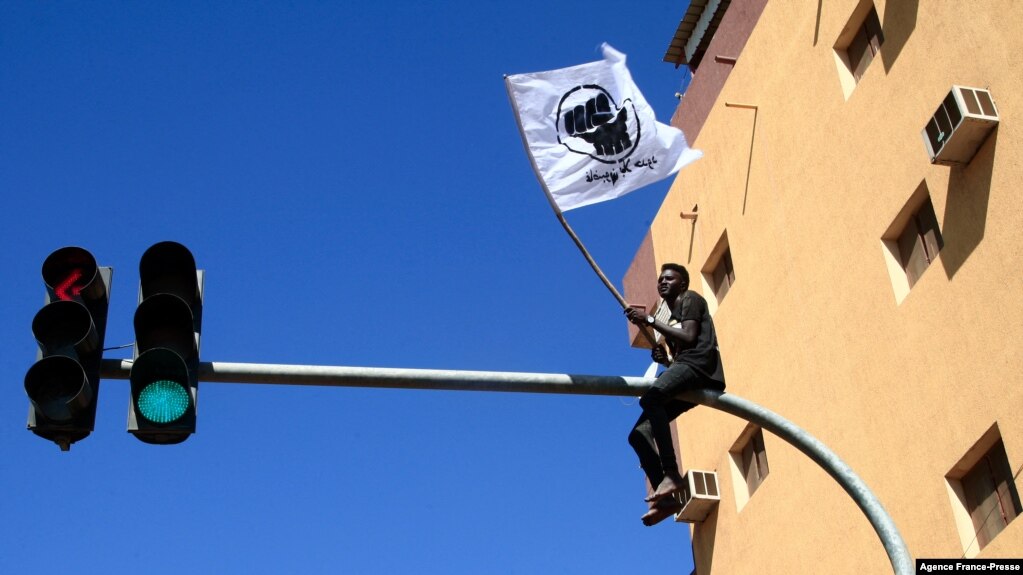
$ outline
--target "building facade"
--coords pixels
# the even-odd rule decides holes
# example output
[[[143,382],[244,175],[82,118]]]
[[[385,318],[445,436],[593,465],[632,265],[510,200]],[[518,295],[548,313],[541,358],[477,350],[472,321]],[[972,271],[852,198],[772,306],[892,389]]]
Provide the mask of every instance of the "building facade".
[[[864,480],[891,515],[914,558],[1023,557],[1019,488],[1023,457],[1023,213],[1023,63],[1023,1],[848,0],[805,2],[785,0],[693,0],[665,59],[693,69],[693,79],[672,120],[705,156],[679,173],[623,281],[628,301],[656,306],[655,278],[662,262],[682,263],[713,309],[729,391],[760,404],[793,421],[832,449]],[[849,496],[815,463],[780,439],[730,415],[704,408],[689,412],[676,421],[681,468],[717,471],[722,500],[704,521],[690,525],[697,573],[886,573],[892,570],[878,536]],[[632,345],[646,346],[630,325]]]

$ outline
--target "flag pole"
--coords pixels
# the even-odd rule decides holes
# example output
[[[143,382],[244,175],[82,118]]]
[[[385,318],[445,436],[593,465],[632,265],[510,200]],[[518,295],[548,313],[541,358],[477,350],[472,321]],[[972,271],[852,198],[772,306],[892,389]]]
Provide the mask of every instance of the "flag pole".
[[[562,211],[554,199],[547,184],[541,175],[535,160],[529,148],[528,141],[524,132],[518,106],[506,74],[504,77],[507,93],[512,106],[520,136],[533,171],[553,210],[560,223],[599,278],[619,303],[623,309],[630,307],[624,298],[603,272],[580,239],[568,223]],[[636,326],[651,345],[657,348],[658,344],[646,325]]]

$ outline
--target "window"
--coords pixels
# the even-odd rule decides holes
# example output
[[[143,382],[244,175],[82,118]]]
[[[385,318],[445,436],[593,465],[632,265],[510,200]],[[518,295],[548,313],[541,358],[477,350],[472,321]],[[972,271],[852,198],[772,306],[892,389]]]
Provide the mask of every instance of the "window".
[[[753,494],[763,482],[769,473],[769,469],[762,429],[758,426],[750,424],[744,430],[729,452],[735,490],[736,500],[739,510],[743,508]]]
[[[751,495],[760,485],[769,473],[769,468],[767,462],[762,430],[758,428],[743,447],[741,453],[740,466],[744,473],[745,481],[749,489]]]
[[[845,98],[848,99],[856,85],[863,77],[868,67],[878,54],[884,42],[884,38],[879,16],[871,0],[860,0],[835,44],[833,48],[837,67]]]
[[[910,287],[912,287],[935,258],[943,246],[943,242],[932,203],[929,194],[924,203],[916,212],[912,214],[905,228],[899,236],[897,241],[901,263]]]
[[[866,69],[877,54],[884,39],[879,18],[876,10],[872,5],[863,22],[856,31],[855,35],[846,50],[850,71],[857,82],[861,79]]]
[[[965,556],[974,557],[1017,517],[1023,512],[1013,476],[1002,439],[996,424],[979,440],[946,476],[951,501]]]
[[[736,279],[735,271],[728,241],[727,232],[724,232],[712,251],[701,271],[703,280],[704,294],[713,293],[715,297],[707,297],[708,305],[712,314],[716,312],[717,306],[724,298],[734,284]]]
[[[970,515],[977,539],[977,545],[982,548],[992,541],[1021,511],[1019,498],[1015,488],[1003,443],[1000,439],[961,479],[967,509]]]
[[[921,183],[882,236],[881,240],[897,302],[901,303],[929,266],[937,257],[944,244],[934,208],[925,181]]]
[[[735,280],[735,275],[730,253],[730,249],[726,248],[719,261],[712,273],[712,281],[715,295],[719,302],[722,300]]]

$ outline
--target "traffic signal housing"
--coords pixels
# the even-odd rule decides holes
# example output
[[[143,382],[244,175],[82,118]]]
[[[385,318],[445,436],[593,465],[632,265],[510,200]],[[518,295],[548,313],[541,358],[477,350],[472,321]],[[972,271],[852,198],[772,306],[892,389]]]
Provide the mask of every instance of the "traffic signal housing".
[[[175,242],[162,242],[149,247],[140,260],[140,283],[139,304],[133,319],[136,337],[134,360],[130,375],[131,396],[127,430],[144,442],[154,444],[174,444],[182,442],[195,432],[198,383],[199,350],[202,312],[203,270],[197,270],[193,254],[184,246]]]
[[[98,266],[91,253],[81,247],[65,247],[51,253],[44,262],[41,273],[47,289],[46,302],[33,319],[32,330],[39,347],[37,360],[26,373],[24,386],[31,403],[27,427],[36,434],[54,442],[64,451],[68,451],[71,444],[86,437],[93,431],[100,380],[100,372],[113,268]]]

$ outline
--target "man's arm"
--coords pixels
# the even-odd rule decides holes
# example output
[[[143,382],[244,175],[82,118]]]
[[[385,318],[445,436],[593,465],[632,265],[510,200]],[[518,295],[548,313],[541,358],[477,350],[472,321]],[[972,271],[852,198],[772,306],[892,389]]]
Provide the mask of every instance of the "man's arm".
[[[699,321],[690,319],[682,321],[680,325],[676,327],[670,326],[662,322],[655,319],[653,323],[648,323],[646,313],[643,309],[630,306],[625,309],[625,313],[629,321],[637,326],[648,325],[665,336],[682,343],[684,348],[690,346],[696,341],[699,331]]]
[[[647,320],[647,315],[644,307],[636,307],[630,306],[625,308],[624,312],[630,322],[642,328],[644,326],[653,327]],[[654,362],[666,366],[671,365],[671,358],[666,349],[661,345],[653,345],[651,356]]]
[[[683,343],[683,347],[688,347],[696,342],[700,325],[698,321],[694,320],[686,320],[676,327],[672,327],[655,320],[655,323],[651,324],[654,329],[668,337]]]

